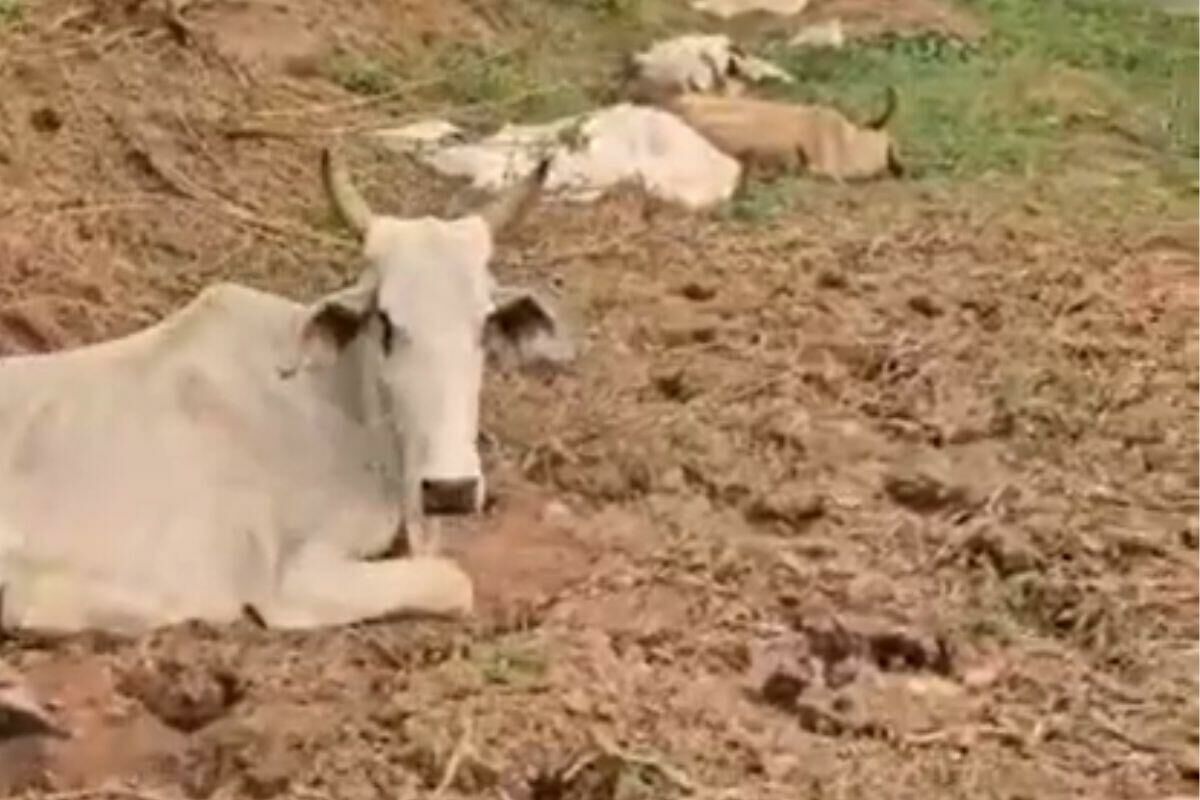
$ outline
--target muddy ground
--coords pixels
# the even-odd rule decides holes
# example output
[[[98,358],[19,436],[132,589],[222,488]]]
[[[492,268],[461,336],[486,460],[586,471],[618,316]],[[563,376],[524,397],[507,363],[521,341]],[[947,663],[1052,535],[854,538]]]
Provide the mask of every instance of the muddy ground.
[[[1014,189],[880,183],[851,188],[816,185],[795,213],[753,222],[667,209],[628,191],[587,210],[546,201],[499,250],[497,275],[557,291],[585,346],[579,362],[560,376],[489,375],[484,413],[495,507],[456,536],[480,592],[481,612],[470,623],[392,622],[303,635],[188,625],[129,642],[91,635],[61,641],[11,633],[3,649],[75,737],[62,741],[13,736],[0,743],[4,790],[46,796],[111,784],[151,797],[456,798],[1000,798],[1193,796],[1197,789],[1197,228],[1193,217],[1070,218]],[[0,353],[51,350],[123,334],[162,317],[213,280],[230,279],[308,299],[345,281],[355,268],[349,237],[332,223],[316,175],[318,149],[332,136],[405,116],[388,98],[352,96],[318,68],[337,43],[418,53],[444,36],[494,43],[537,18],[473,2],[195,3],[174,24],[155,3],[50,0],[29,6],[20,27],[0,35]],[[403,213],[440,211],[456,189],[358,142],[347,153],[373,203]],[[393,101],[431,103],[417,76]]]

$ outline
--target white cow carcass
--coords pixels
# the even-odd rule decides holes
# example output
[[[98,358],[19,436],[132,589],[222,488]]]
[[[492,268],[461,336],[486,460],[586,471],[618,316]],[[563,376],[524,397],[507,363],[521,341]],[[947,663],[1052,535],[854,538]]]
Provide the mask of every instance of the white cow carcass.
[[[230,621],[251,608],[271,627],[307,627],[337,624],[402,612],[459,613],[472,606],[472,582],[452,561],[439,557],[427,518],[479,510],[485,493],[476,446],[479,392],[487,348],[501,347],[518,357],[562,360],[571,354],[547,305],[529,293],[496,287],[488,269],[494,233],[520,214],[545,179],[544,168],[476,214],[453,220],[374,216],[328,151],[323,170],[334,204],[363,240],[367,266],[357,282],[308,306],[238,285],[214,285],[164,321],[126,338],[63,352],[0,359],[0,570],[4,625],[60,630],[96,628],[130,632],[187,619]],[[403,525],[414,557],[367,561],[387,549]]]

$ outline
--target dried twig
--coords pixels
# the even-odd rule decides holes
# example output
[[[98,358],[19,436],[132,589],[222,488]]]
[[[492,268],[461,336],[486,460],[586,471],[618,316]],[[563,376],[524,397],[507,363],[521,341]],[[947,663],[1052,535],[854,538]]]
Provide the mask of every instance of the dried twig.
[[[302,238],[341,250],[353,250],[357,247],[352,240],[338,238],[319,233],[304,226],[287,220],[266,217],[222,198],[215,198],[210,202],[199,204],[202,209],[211,210],[254,228],[284,237]]]
[[[359,123],[322,128],[294,129],[259,123],[258,119],[271,117],[273,112],[260,112],[253,117],[255,121],[231,124],[222,131],[222,135],[232,140],[243,139],[303,139],[353,135],[377,131],[381,126],[377,123]],[[479,111],[498,111],[534,98],[547,96],[567,87],[567,83],[557,83],[533,89],[501,99],[482,100],[458,105],[446,105],[400,115],[389,122],[388,128],[395,128],[435,116],[453,117]],[[375,96],[369,99],[377,99],[382,96]],[[319,105],[312,108],[324,108]]]
[[[183,18],[182,14],[188,4],[187,0],[163,0],[163,18],[168,30],[177,43],[185,45],[191,42],[195,37],[195,31],[192,25]]]
[[[164,795],[131,789],[119,788],[99,788],[95,789],[72,790],[41,795],[43,800],[168,800]]]
[[[215,191],[199,185],[166,161],[126,117],[109,113],[108,118],[132,152],[147,170],[165,184],[173,193],[184,199],[195,202],[204,210],[212,210],[246,225],[286,238],[303,238],[339,249],[348,249],[354,247],[351,242],[322,234],[295,223],[283,220],[268,218],[218,195]]]
[[[431,77],[407,82],[389,91],[373,95],[340,100],[333,102],[281,109],[267,110],[256,113],[254,118],[263,119],[310,116],[344,112],[365,108],[391,101],[417,90],[430,88],[446,83],[456,76],[452,73],[444,73]],[[481,60],[477,65],[485,66],[517,54],[531,45],[528,43],[501,50]]]
[[[898,743],[907,747],[925,747],[946,746],[963,752],[971,750],[980,739],[987,738],[1008,746],[1022,749],[1027,746],[1027,738],[1018,731],[1009,727],[987,724],[969,724],[916,734],[910,734],[901,738]]]
[[[1102,712],[1096,709],[1092,709],[1089,714],[1090,719],[1101,731],[1132,749],[1149,754],[1158,754],[1162,752],[1163,748],[1159,746],[1139,739],[1126,731]]]
[[[327,136],[329,131],[318,130],[304,131],[282,129],[264,125],[255,125],[251,124],[230,127],[221,131],[223,136],[231,140],[286,139],[315,138]]]
[[[355,637],[383,661],[390,668],[399,672],[407,669],[409,665],[402,659],[389,647],[379,640],[377,636],[370,634],[365,631],[359,631]]]
[[[198,200],[204,193],[184,175],[178,172],[159,155],[128,117],[111,112],[106,112],[107,118],[131,152],[149,173],[155,176],[176,194],[187,199]]]
[[[450,787],[456,778],[466,755],[472,750],[471,739],[472,726],[469,718],[464,718],[462,733],[447,762],[440,780],[432,795],[435,798],[441,797]]]
[[[50,22],[45,29],[45,34],[52,34],[76,22],[86,19],[94,13],[94,9],[86,6],[72,8]]]

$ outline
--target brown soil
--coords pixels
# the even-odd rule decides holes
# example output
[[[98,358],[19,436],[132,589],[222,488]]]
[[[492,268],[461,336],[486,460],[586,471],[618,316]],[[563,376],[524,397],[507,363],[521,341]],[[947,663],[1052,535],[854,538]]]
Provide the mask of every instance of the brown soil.
[[[66,741],[8,738],[0,748],[4,787],[57,791],[121,780],[162,796],[393,798],[443,789],[446,797],[575,798],[696,797],[1145,797],[1196,793],[1197,236],[1194,224],[1064,223],[1008,196],[928,195],[900,183],[815,188],[795,216],[753,225],[675,212],[624,194],[586,211],[546,203],[500,251],[495,271],[506,280],[558,286],[581,326],[585,352],[570,372],[551,378],[490,374],[483,423],[497,443],[485,453],[497,507],[456,533],[455,546],[479,583],[480,615],[469,623],[396,622],[305,634],[187,625],[135,640],[11,638],[1,649],[76,737]],[[212,280],[231,279],[308,299],[348,278],[354,250],[330,224],[316,175],[318,149],[333,132],[396,119],[412,98],[365,103],[298,65],[335,47],[420,48],[420,33],[490,38],[505,33],[471,3],[193,3],[177,36],[153,3],[32,3],[24,28],[0,35],[0,353],[54,349],[123,334],[167,314]],[[373,203],[404,213],[439,209],[451,191],[425,174],[355,144],[348,153]],[[247,18],[278,37],[248,38]]]

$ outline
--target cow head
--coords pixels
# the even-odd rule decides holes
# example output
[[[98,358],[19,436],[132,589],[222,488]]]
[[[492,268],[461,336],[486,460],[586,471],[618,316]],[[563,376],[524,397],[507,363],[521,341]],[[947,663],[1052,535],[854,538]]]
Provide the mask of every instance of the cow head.
[[[410,523],[414,516],[470,513],[480,509],[486,492],[477,447],[479,400],[486,354],[500,353],[518,361],[560,362],[571,358],[571,348],[554,314],[544,302],[530,292],[497,286],[489,270],[495,236],[522,215],[537,196],[548,171],[545,162],[526,179],[474,213],[450,221],[431,217],[405,219],[373,213],[351,182],[335,152],[325,150],[322,162],[324,182],[333,207],[362,240],[366,266],[356,283],[319,300],[308,309],[299,334],[303,361],[331,363],[353,344],[359,348],[369,392],[375,390],[397,427],[402,448],[405,504]]]

